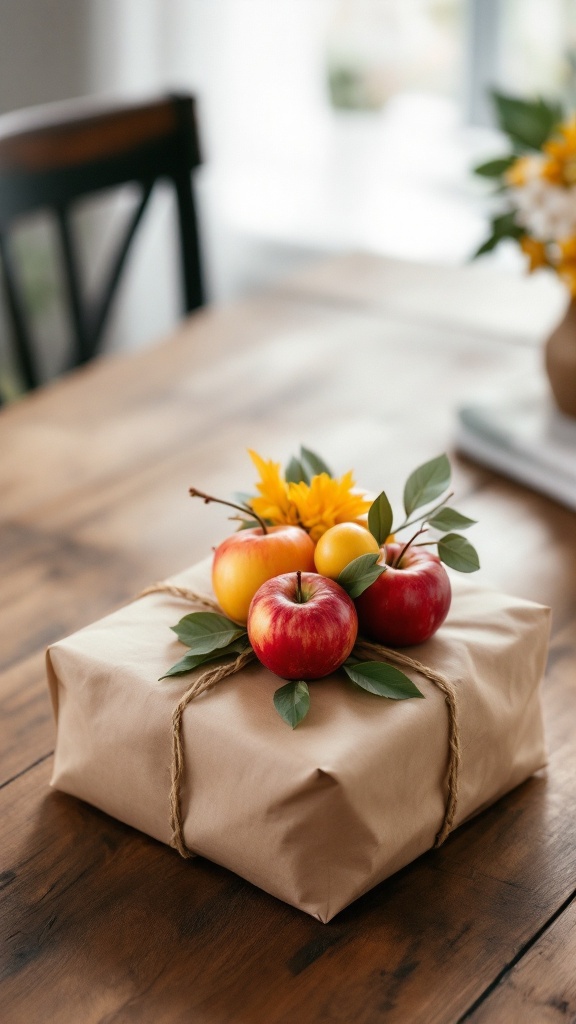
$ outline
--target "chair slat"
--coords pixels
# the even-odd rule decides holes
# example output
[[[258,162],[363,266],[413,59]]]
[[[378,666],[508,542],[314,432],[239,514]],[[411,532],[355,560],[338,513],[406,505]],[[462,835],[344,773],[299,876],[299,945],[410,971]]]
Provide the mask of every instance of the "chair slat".
[[[147,205],[155,182],[149,182],[144,188],[140,200],[133,213],[126,230],[118,245],[106,280],[99,298],[93,305],[88,325],[88,346],[91,358],[97,353],[104,328],[131,245]]]
[[[73,331],[71,366],[79,365],[87,361],[90,357],[90,348],[85,314],[78,269],[78,256],[69,221],[68,211],[63,207],[58,207],[55,212],[62,252],[62,258],[64,273],[64,281],[67,295],[70,320]]]
[[[2,264],[2,276],[7,308],[12,323],[14,346],[14,354],[17,372],[22,379],[23,384],[28,390],[36,387],[40,382],[39,374],[33,355],[33,348],[24,313],[25,304],[23,300],[11,250],[8,240],[0,232],[0,260]]]

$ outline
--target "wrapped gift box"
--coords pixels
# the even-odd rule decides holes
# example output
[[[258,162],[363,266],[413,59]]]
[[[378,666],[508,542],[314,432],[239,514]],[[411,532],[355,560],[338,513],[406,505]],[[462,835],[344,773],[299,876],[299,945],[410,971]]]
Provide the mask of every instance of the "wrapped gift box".
[[[448,716],[444,695],[432,682],[412,670],[407,671],[426,698],[394,701],[363,692],[339,673],[310,684],[312,710],[296,730],[291,730],[275,712],[271,698],[281,682],[256,661],[195,699],[185,710],[182,728],[186,771],[181,798],[185,842],[192,851],[232,870],[268,892],[326,922],[348,904],[431,847],[443,820],[447,796]],[[186,651],[169,628],[194,608],[168,594],[156,593],[138,600],[48,649],[48,680],[58,725],[52,784],[165,843],[170,843],[169,804],[173,709],[190,683],[190,675],[158,680]],[[457,694],[461,756],[455,826],[502,796],[546,763],[539,693],[547,652],[549,609],[460,580],[453,580],[454,597],[448,621],[430,641],[405,652],[450,679]],[[210,594],[209,560],[175,577],[172,582]]]

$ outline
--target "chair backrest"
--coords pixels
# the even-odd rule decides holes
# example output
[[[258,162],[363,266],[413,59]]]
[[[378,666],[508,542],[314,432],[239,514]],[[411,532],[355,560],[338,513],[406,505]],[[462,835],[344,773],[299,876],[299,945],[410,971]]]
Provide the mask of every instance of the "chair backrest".
[[[71,367],[87,361],[98,352],[107,319],[131,245],[154,186],[160,178],[172,182],[177,200],[184,312],[189,312],[204,302],[197,227],[191,173],[200,161],[193,97],[186,95],[169,95],[149,102],[129,103],[98,103],[86,100],[52,105],[0,116],[0,262],[17,368],[26,389],[40,384],[40,375],[9,230],[31,212],[47,209],[53,213],[59,238],[66,303],[70,319],[73,348],[67,365]],[[88,301],[83,293],[77,248],[70,216],[74,204],[82,197],[133,182],[139,188],[139,199],[107,269],[100,295]]]

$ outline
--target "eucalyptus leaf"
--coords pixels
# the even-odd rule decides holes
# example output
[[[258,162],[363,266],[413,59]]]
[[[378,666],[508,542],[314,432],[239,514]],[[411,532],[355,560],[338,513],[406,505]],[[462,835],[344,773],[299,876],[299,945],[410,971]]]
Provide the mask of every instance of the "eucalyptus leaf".
[[[380,555],[376,553],[369,553],[353,559],[342,571],[337,578],[336,582],[345,590],[352,599],[356,598],[386,571],[387,566],[377,564]]]
[[[504,174],[507,169],[518,159],[514,154],[506,157],[498,158],[485,162],[477,166],[473,169],[475,173],[481,176],[491,178],[499,177]]]
[[[221,648],[206,654],[196,654],[189,652],[166,672],[160,679],[162,679],[183,674],[188,672],[202,665],[222,658],[229,655],[240,654],[250,646],[246,635],[232,642],[224,648]]]
[[[294,457],[292,457],[289,462],[285,472],[285,478],[288,483],[298,483],[302,482],[309,484],[310,480],[309,476],[304,466],[301,461]]]
[[[344,670],[352,682],[363,689],[382,697],[399,700],[417,697],[423,698],[424,696],[411,680],[405,674],[395,667],[379,662],[352,662],[346,661],[343,666]]]
[[[302,466],[309,472],[310,476],[318,475],[324,473],[333,478],[333,473],[322,458],[312,451],[301,446],[300,453]]]
[[[368,527],[370,532],[380,545],[384,544],[391,532],[393,519],[393,512],[389,501],[384,491],[382,491],[372,504],[368,512]]]
[[[284,721],[294,729],[306,716],[310,707],[310,700],[309,691],[306,681],[291,681],[275,691],[273,699],[275,708]]]
[[[417,468],[409,477],[406,483],[404,491],[404,506],[407,517],[417,509],[429,503],[445,491],[449,485],[451,473],[450,463],[446,454],[442,454]]]
[[[479,569],[480,565],[478,555],[474,547],[469,543],[467,539],[456,533],[450,533],[438,541],[438,554],[442,562],[454,569],[466,573],[473,572]]]
[[[183,617],[176,626],[171,627],[180,641],[190,647],[194,654],[205,654],[225,647],[245,633],[246,629],[222,615],[211,612],[195,612]]]
[[[427,519],[428,524],[437,530],[450,531],[456,529],[467,529],[476,523],[476,520],[470,518],[449,507],[445,507],[436,512],[431,518]]]
[[[526,149],[539,150],[563,118],[563,112],[560,104],[546,102],[542,98],[532,101],[509,96],[494,90],[492,96],[496,111],[500,128],[509,136],[518,149]]]

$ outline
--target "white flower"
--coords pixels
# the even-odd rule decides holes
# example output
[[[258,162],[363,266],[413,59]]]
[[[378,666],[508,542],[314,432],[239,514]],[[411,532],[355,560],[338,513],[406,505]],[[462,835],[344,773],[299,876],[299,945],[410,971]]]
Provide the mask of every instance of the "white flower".
[[[576,234],[576,187],[567,188],[550,184],[544,179],[532,179],[523,186],[510,189],[510,194],[518,213],[518,221],[528,232],[533,237],[542,242],[563,238]]]

